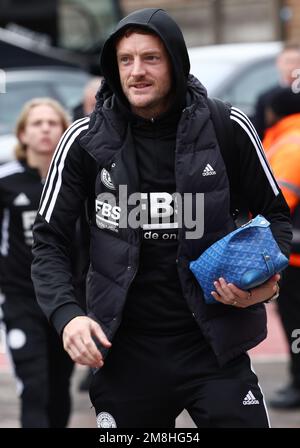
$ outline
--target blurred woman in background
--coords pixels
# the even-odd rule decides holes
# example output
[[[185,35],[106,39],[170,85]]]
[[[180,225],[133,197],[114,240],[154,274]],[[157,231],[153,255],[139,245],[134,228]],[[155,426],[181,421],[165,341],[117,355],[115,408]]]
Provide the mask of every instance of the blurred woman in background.
[[[0,246],[0,285],[6,301],[2,305],[7,337],[7,345],[14,368],[21,402],[21,427],[65,427],[68,421],[71,405],[69,389],[73,363],[63,348],[58,335],[51,327],[37,304],[31,279],[32,245],[32,226],[37,212],[45,178],[55,149],[63,133],[69,125],[68,116],[59,103],[49,98],[40,98],[29,101],[24,107],[17,122],[16,133],[18,141],[15,152],[17,160],[0,166],[0,223],[2,231]]]

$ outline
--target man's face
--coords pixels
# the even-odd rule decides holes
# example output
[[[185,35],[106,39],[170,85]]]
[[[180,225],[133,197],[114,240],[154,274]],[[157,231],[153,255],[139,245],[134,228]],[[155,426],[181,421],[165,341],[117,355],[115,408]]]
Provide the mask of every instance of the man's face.
[[[22,143],[26,145],[28,149],[38,154],[49,154],[53,153],[63,132],[63,128],[61,118],[57,112],[49,105],[39,105],[32,108],[29,113],[27,118],[25,127],[19,137]]]
[[[170,102],[172,83],[171,66],[168,54],[160,38],[154,35],[149,35],[133,33],[130,36],[121,38],[116,45],[116,51],[121,84],[123,91],[129,102],[133,112],[145,118],[150,118],[158,116],[168,109]]]
[[[300,70],[300,52],[295,49],[287,49],[278,56],[277,61],[277,66],[283,83],[288,86],[292,84],[296,80],[297,73],[293,72],[297,69]]]

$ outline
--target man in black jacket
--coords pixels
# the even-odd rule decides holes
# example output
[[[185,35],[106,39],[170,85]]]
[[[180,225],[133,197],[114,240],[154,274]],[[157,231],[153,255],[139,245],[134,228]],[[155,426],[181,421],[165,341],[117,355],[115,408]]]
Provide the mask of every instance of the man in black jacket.
[[[190,65],[184,38],[176,23],[162,9],[144,9],[133,13],[122,20],[104,45],[101,58],[101,69],[106,81],[98,94],[96,107],[91,117],[76,121],[66,133],[57,150],[43,193],[34,231],[34,258],[32,273],[39,302],[46,315],[62,336],[65,348],[74,361],[97,368],[90,391],[99,427],[172,427],[178,414],[186,407],[198,427],[269,426],[263,396],[246,352],[266,337],[266,316],[264,302],[276,293],[279,274],[250,292],[241,290],[221,279],[216,279],[215,305],[206,305],[200,288],[189,269],[189,262],[197,257],[212,243],[234,229],[233,211],[237,192],[243,195],[253,215],[262,214],[271,222],[271,229],[282,251],[288,256],[291,236],[288,208],[265,159],[260,142],[248,118],[238,109],[224,105],[224,116],[232,132],[232,144],[223,148],[219,147],[211,117],[205,88],[189,73]],[[91,263],[87,280],[87,317],[76,302],[70,280],[69,245],[73,235],[74,223],[86,198],[88,202],[91,235],[90,250]]]

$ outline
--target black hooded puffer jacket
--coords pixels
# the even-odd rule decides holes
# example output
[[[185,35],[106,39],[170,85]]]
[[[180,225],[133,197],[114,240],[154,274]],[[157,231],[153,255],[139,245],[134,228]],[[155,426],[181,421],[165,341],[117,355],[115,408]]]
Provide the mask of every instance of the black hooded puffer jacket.
[[[185,103],[177,129],[175,168],[176,190],[180,193],[204,193],[204,233],[201,239],[186,239],[186,228],[179,229],[178,254],[178,273],[184,297],[204,336],[210,344],[221,365],[256,345],[266,337],[266,316],[264,304],[260,304],[244,309],[221,305],[207,306],[204,302],[201,290],[188,267],[190,261],[196,258],[211,244],[235,228],[230,211],[230,189],[226,166],[219,148],[207,103],[206,91],[197,79],[189,75],[189,59],[183,36],[176,23],[162,9],[146,9],[134,13],[123,19],[104,45],[101,61],[101,67],[106,81],[98,95],[96,109],[90,119],[84,119],[73,126],[66,134],[61,146],[62,159],[57,155],[58,175],[53,163],[46,183],[38,216],[34,228],[35,243],[33,248],[34,258],[32,273],[39,304],[60,333],[69,320],[82,313],[74,299],[74,293],[71,286],[67,255],[69,242],[72,237],[71,229],[78,214],[83,200],[88,196],[91,231],[91,266],[88,279],[88,305],[89,315],[99,322],[108,337],[112,338],[120,324],[128,291],[139,267],[140,231],[129,228],[119,228],[117,232],[110,228],[100,228],[97,224],[97,197],[108,190],[103,181],[103,170],[109,173],[112,184],[109,191],[120,205],[120,199],[116,193],[120,185],[126,185],[129,194],[139,191],[136,182],[136,167],[132,153],[133,144],[130,127],[117,103],[126,104],[126,99],[122,93],[117,68],[113,43],[124,29],[133,25],[151,29],[162,39],[170,55],[173,67],[176,106]],[[264,208],[256,194],[252,209],[253,213],[261,213],[272,222],[275,237],[280,245],[288,250],[290,235],[289,215],[281,195],[274,186],[272,190],[254,150],[248,141],[249,151],[247,165],[255,171],[251,175],[260,181],[266,193]],[[203,169],[213,160],[215,176],[202,176]],[[131,212],[128,205],[126,213]]]

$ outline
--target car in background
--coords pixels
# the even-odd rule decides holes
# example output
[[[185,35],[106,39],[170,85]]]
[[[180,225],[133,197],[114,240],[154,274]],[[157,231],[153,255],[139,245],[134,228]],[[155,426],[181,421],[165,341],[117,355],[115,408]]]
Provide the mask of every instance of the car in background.
[[[197,77],[207,89],[209,96],[219,98],[230,103],[244,111],[249,117],[253,116],[255,103],[258,96],[263,92],[278,82],[278,75],[275,63],[276,57],[282,48],[282,42],[264,42],[260,43],[248,43],[226,44],[190,48],[189,53],[191,64],[191,73]]]
[[[215,45],[189,48],[189,53],[191,64],[191,73],[197,77],[207,89],[210,96],[222,99],[241,109],[249,116],[253,116],[255,103],[259,94],[278,82],[275,61],[277,55],[282,48],[282,42],[264,42],[262,43],[246,43]],[[62,103],[70,113],[75,106],[80,103],[84,87],[91,75],[80,69],[56,67],[41,67],[43,68],[13,69],[6,70],[6,94],[0,94],[0,163],[13,158],[12,146],[15,141],[13,135],[16,119],[25,101],[38,96],[49,96],[56,99]]]
[[[15,142],[14,131],[17,118],[25,102],[36,97],[50,97],[56,99],[64,106],[71,116],[74,108],[81,102],[84,88],[91,76],[90,74],[80,69],[72,68],[56,67],[52,67],[9,69],[5,70],[5,93],[0,93],[0,163],[13,159],[13,149]]]

